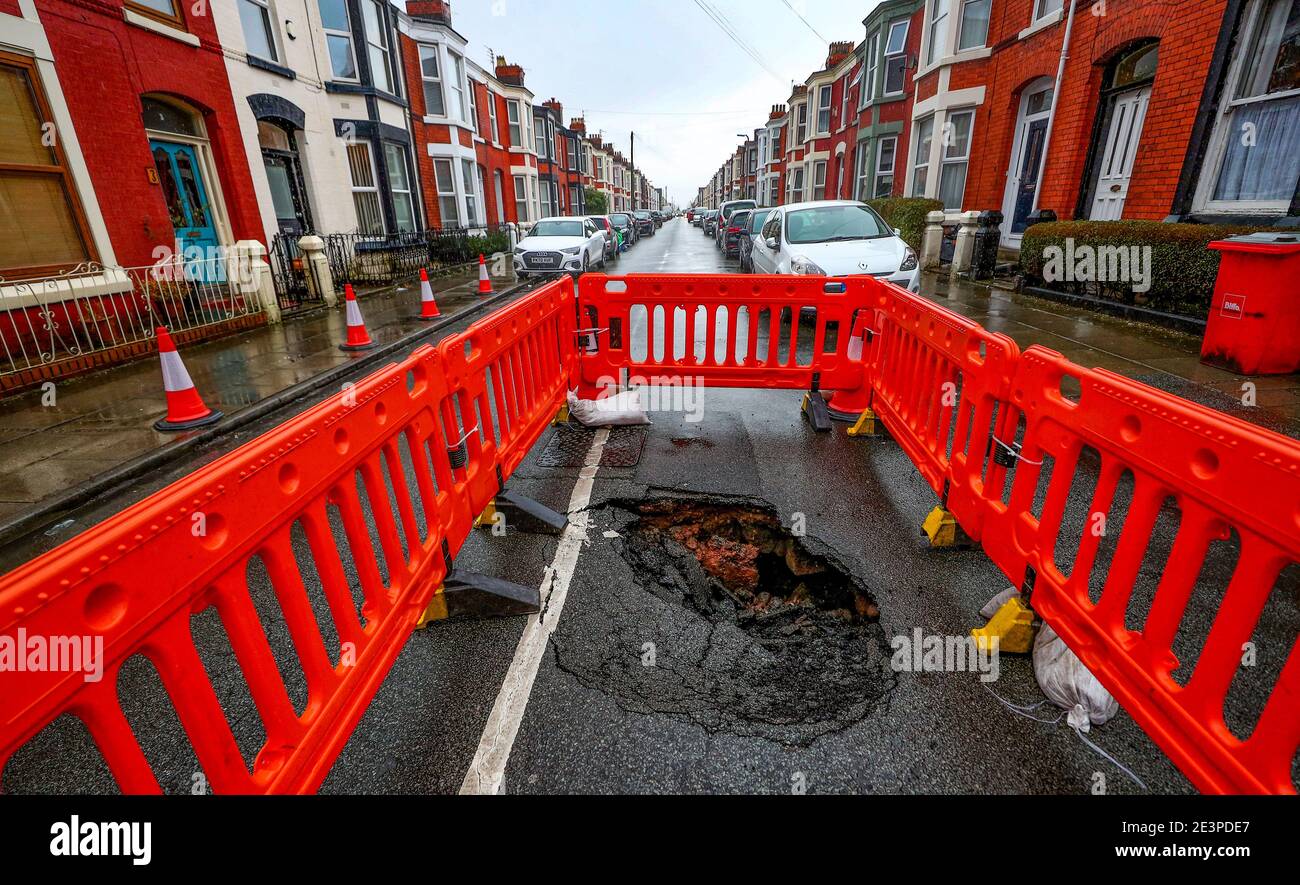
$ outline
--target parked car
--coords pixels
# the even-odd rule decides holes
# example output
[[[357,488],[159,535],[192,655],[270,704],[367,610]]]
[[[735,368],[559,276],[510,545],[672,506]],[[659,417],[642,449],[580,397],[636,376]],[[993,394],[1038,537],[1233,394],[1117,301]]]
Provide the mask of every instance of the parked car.
[[[732,213],[730,219],[725,226],[721,238],[724,257],[739,257],[740,249],[740,239],[748,228],[748,221],[754,210],[750,209],[742,209]]]
[[[862,203],[851,201],[817,201],[773,209],[753,244],[750,261],[756,273],[839,276],[872,275],[897,284],[913,292],[919,291],[919,260],[914,250],[874,210]]]
[[[764,208],[752,210],[744,230],[739,239],[739,258],[741,271],[745,273],[755,273],[752,261],[752,250],[754,241],[758,236],[772,210]]]
[[[639,236],[637,228],[631,215],[627,213],[612,213],[609,217],[615,228],[622,233],[625,245],[629,247],[634,244],[639,240]]]
[[[719,216],[718,209],[709,209],[706,214],[702,226],[703,233],[712,237],[715,233]]]
[[[663,212],[656,210],[652,210],[651,214],[657,229],[660,228],[666,220],[666,216]]]
[[[697,210],[692,207],[686,211],[685,215],[686,219],[689,223],[694,223],[694,218]]]
[[[651,214],[648,210],[635,210],[632,214],[636,218],[638,234],[652,236],[657,232],[657,228]]]
[[[606,237],[605,259],[617,259],[620,252],[621,235],[614,226],[609,216],[588,216],[587,219],[593,223]]]
[[[753,209],[758,206],[755,200],[734,200],[724,202],[718,207],[719,219],[714,233],[715,244],[719,249],[723,249],[723,236],[733,213],[741,209]]]
[[[527,237],[519,242],[515,249],[514,260],[516,273],[522,280],[532,276],[566,273],[584,273],[592,268],[605,266],[605,234],[589,219],[578,217],[549,217],[538,220]]]

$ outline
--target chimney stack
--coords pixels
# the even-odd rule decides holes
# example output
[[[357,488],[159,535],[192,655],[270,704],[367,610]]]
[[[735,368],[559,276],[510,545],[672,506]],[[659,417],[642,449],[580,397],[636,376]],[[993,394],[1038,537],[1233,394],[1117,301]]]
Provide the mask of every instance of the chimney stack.
[[[429,21],[450,26],[451,22],[451,5],[450,0],[407,0],[407,12],[412,18]]]
[[[497,79],[506,84],[520,87],[524,87],[524,71],[521,66],[509,64],[504,56],[498,55],[496,59],[495,74]]]
[[[851,54],[853,53],[855,46],[854,41],[837,41],[830,44],[829,51],[825,67],[830,69],[835,67]]]

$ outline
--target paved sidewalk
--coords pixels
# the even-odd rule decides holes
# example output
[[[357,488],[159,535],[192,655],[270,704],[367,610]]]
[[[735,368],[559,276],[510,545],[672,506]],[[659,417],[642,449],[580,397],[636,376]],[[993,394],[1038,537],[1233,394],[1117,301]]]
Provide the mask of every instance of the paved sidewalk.
[[[1266,376],[1245,376],[1199,363],[1200,337],[1104,315],[1086,309],[964,281],[950,282],[946,275],[925,274],[921,293],[994,331],[1008,335],[1023,349],[1036,344],[1061,352],[1065,357],[1086,368],[1103,368],[1289,436],[1300,439],[1300,375]],[[1246,406],[1242,402],[1245,382],[1255,384],[1255,406]]]
[[[167,412],[158,359],[152,357],[57,382],[54,405],[43,406],[40,388],[0,401],[0,521],[110,469],[204,429],[178,434],[153,431],[153,422]],[[346,333],[342,308],[322,309],[287,318],[283,324],[261,327],[182,349],[183,359],[205,403],[228,416],[299,383],[366,355],[341,352],[337,346]],[[417,280],[358,296],[369,333],[378,346],[393,342],[428,325],[418,320],[420,287]],[[476,270],[431,280],[441,312],[447,317],[479,301]],[[516,283],[511,279],[493,279],[497,293]]]

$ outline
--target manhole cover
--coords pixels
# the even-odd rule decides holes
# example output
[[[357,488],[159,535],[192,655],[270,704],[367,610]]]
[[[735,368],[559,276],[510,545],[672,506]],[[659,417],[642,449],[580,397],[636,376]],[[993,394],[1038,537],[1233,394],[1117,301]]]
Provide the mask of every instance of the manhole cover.
[[[629,569],[630,580],[611,579],[601,594],[566,613],[553,639],[559,666],[632,712],[685,714],[709,730],[759,736],[793,745],[804,745],[865,718],[894,686],[889,644],[878,623],[878,609],[868,586],[827,557],[810,552],[804,541],[784,528],[774,510],[751,503],[664,499],[651,501],[612,502],[596,509],[598,520]]]
[[[570,468],[583,466],[597,432],[596,428],[570,427],[561,427],[552,437],[539,457],[538,466],[550,468]],[[600,466],[612,468],[628,468],[638,466],[644,445],[645,428],[639,427],[613,427],[602,451]]]

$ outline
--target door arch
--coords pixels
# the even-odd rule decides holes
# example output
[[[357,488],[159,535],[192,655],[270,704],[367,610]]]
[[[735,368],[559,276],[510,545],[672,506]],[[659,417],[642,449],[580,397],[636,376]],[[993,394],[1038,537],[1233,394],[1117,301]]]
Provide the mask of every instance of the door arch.
[[[279,233],[295,240],[314,229],[311,210],[294,129],[287,121],[268,118],[258,121],[258,139]]]
[[[1098,117],[1090,152],[1088,186],[1078,214],[1091,220],[1118,220],[1122,218],[1151,96],[1159,58],[1159,43],[1148,41],[1123,50],[1108,64],[1104,75]]]
[[[1054,81],[1046,76],[1029,82],[1021,92],[1003,207],[1003,244],[1018,248],[1033,210],[1041,180],[1047,131],[1051,114],[1054,91]]]
[[[176,254],[185,260],[187,276],[207,283],[225,279],[224,262],[220,259],[223,248],[232,242],[202,112],[170,96],[144,95],[142,99],[142,117],[156,173],[174,233]]]

